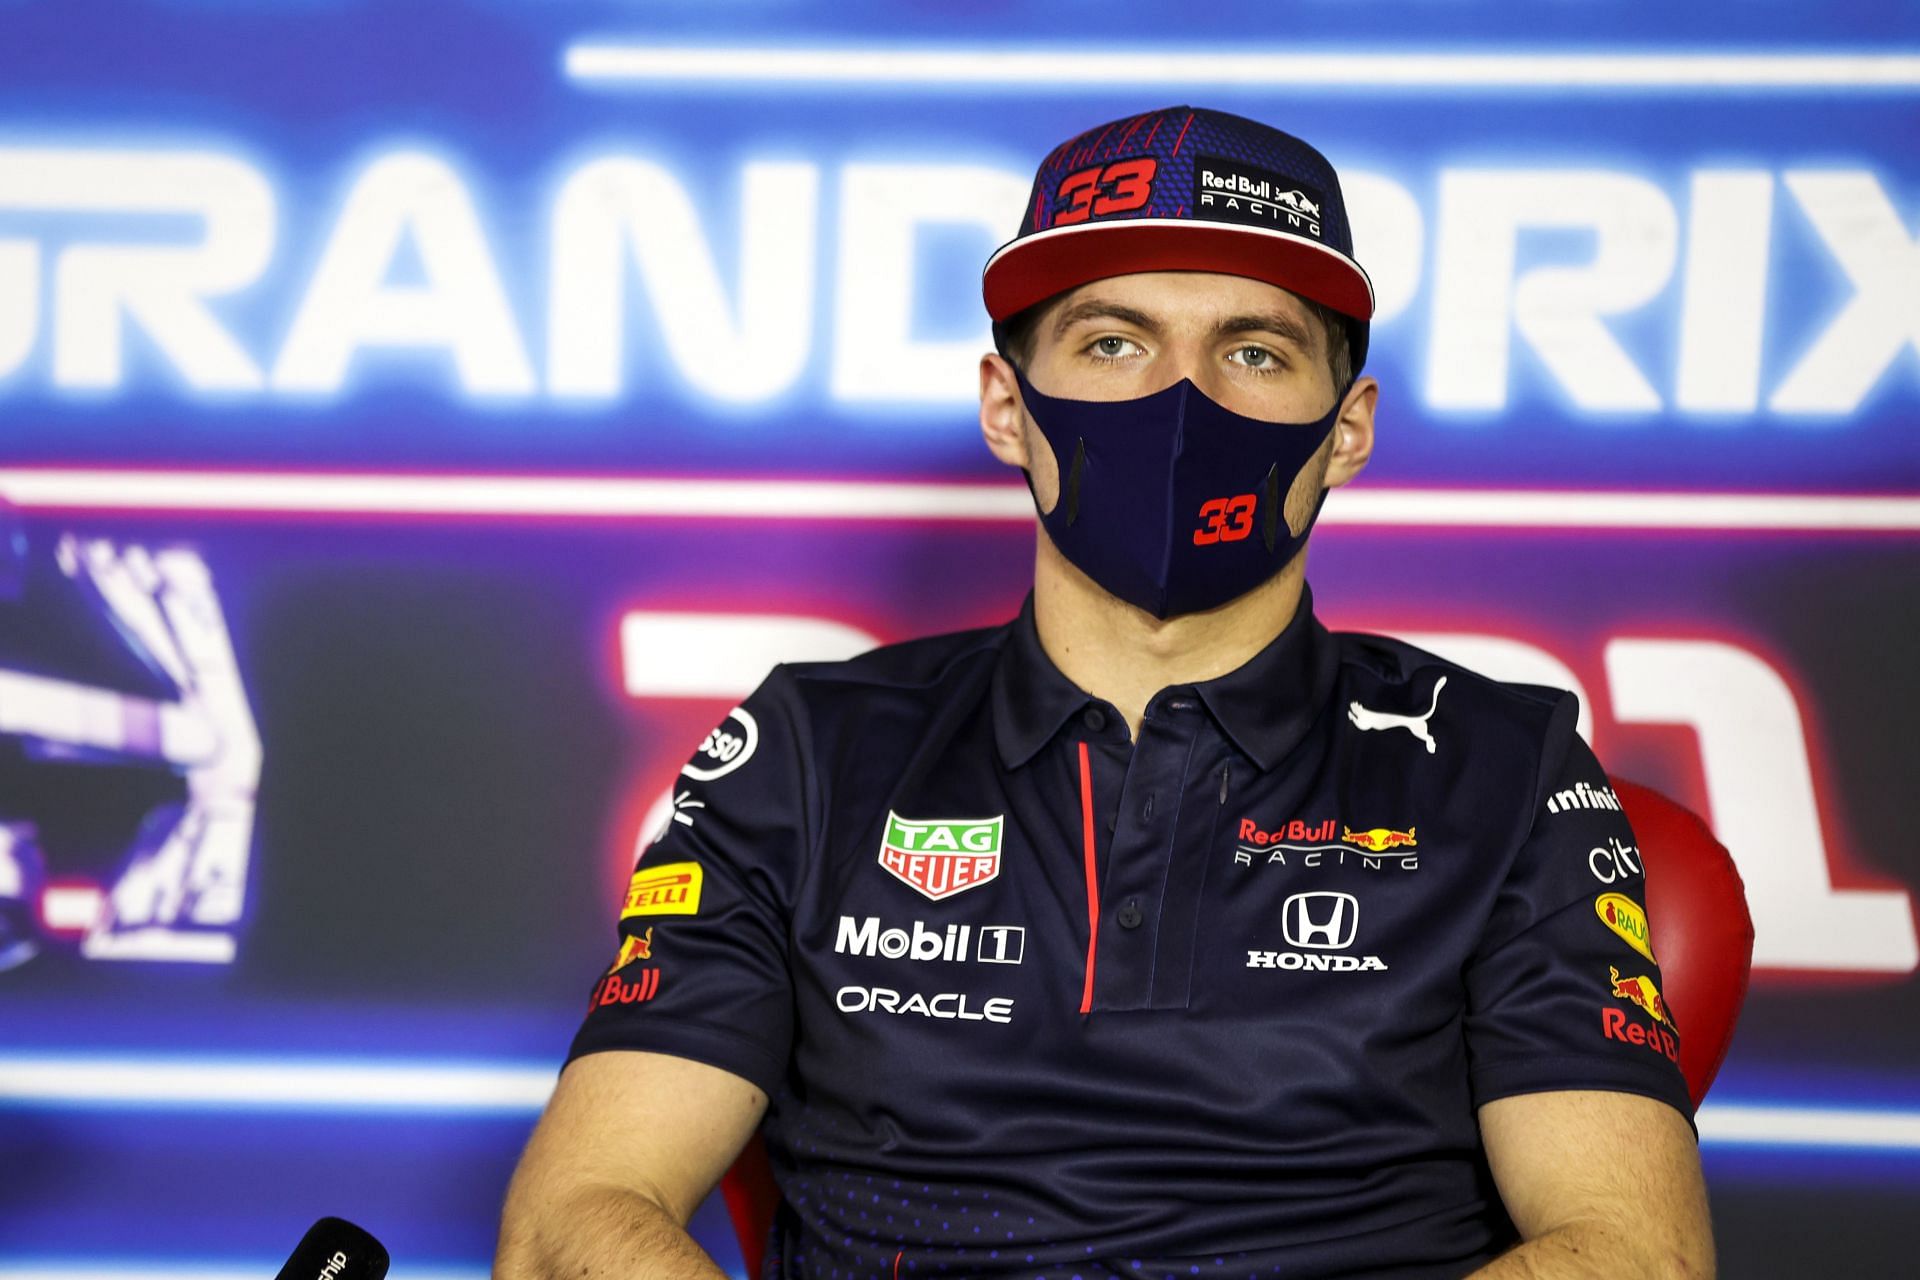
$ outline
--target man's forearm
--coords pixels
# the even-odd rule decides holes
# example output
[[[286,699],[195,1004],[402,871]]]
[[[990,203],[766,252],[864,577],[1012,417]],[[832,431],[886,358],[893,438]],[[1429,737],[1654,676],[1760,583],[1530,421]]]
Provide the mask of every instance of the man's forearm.
[[[517,1221],[533,1214],[510,1214],[503,1228],[494,1266],[494,1280],[631,1280],[728,1280],[725,1274],[664,1209],[634,1192],[608,1188],[580,1193],[560,1205],[546,1205],[537,1222]]]
[[[1676,1247],[1666,1248],[1613,1225],[1577,1223],[1544,1234],[1519,1246],[1472,1273],[1466,1280],[1640,1280],[1708,1280],[1714,1271],[1711,1253],[1701,1256],[1699,1251]]]

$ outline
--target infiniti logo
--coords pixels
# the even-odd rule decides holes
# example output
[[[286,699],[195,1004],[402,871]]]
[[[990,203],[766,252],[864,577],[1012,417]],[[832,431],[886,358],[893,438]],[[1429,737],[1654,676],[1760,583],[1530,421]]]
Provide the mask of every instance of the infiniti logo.
[[[1296,893],[1285,901],[1282,914],[1283,930],[1288,944],[1298,947],[1322,950],[1340,950],[1352,945],[1357,929],[1358,901],[1352,894],[1327,891]]]

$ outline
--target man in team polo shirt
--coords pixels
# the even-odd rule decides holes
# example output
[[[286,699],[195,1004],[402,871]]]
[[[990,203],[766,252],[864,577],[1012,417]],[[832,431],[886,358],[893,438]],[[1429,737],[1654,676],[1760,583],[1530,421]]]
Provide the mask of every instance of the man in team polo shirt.
[[[613,954],[509,1193],[496,1269],[503,1276],[719,1276],[684,1224],[758,1126],[785,1197],[769,1245],[769,1276],[1665,1277],[1710,1275],[1713,1249],[1674,1016],[1661,997],[1634,837],[1561,689],[1493,680],[1391,637],[1328,631],[1314,614],[1304,546],[1324,499],[1369,460],[1378,383],[1361,376],[1373,306],[1332,166],[1304,141],[1243,117],[1180,105],[1106,123],[1064,142],[1042,161],[1019,233],[988,261],[983,284],[997,349],[980,360],[981,426],[990,451],[1026,476],[1039,520],[1033,591],[1006,625],[885,646],[847,662],[782,664],[707,740],[684,769],[691,801],[639,861]]]

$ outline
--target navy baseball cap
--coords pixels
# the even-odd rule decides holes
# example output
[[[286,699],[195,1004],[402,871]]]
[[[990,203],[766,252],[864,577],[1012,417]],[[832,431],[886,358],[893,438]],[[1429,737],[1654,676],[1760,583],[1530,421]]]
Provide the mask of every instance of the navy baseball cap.
[[[1354,257],[1350,229],[1335,169],[1317,149],[1288,133],[1235,114],[1181,105],[1167,107],[1098,125],[1058,145],[1040,164],[1017,236],[997,249],[983,269],[983,297],[998,336],[998,324],[1034,303],[1098,278],[1144,271],[1197,270],[1251,276],[1320,303],[1346,317],[1354,372],[1364,364],[1375,298],[1369,277]]]

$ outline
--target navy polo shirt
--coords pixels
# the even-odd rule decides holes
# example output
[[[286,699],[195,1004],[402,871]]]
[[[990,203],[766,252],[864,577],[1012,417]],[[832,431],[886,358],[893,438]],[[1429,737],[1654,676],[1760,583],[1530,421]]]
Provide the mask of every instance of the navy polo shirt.
[[[1565,690],[1493,680],[1391,637],[1325,629],[1306,587],[1294,618],[1266,648],[1229,675],[1159,691],[1133,740],[1115,708],[1075,687],[1044,653],[1028,602],[1009,624],[885,646],[846,662],[782,665],[708,737],[684,769],[674,817],[637,862],[614,957],[568,1054],[635,1048],[683,1056],[737,1073],[770,1095],[763,1133],[784,1197],[769,1255],[769,1276],[1459,1276],[1514,1243],[1478,1138],[1476,1106],[1530,1090],[1609,1089],[1650,1095],[1692,1115],[1646,926],[1639,851],[1601,766],[1575,729],[1577,698]]]

